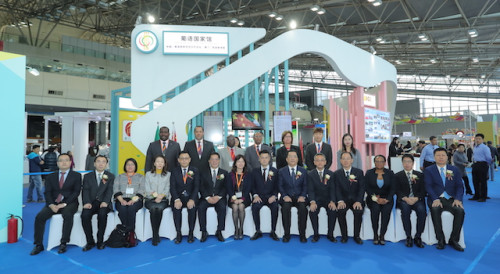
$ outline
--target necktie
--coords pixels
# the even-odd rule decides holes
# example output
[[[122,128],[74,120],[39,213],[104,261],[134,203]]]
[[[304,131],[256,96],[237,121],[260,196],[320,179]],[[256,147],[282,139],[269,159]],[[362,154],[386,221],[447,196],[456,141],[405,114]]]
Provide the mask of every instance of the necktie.
[[[441,167],[440,169],[440,173],[443,184],[444,188],[445,187],[446,175],[445,177],[444,167]],[[445,189],[443,193],[444,197],[444,198],[449,199],[450,197],[446,191]]]
[[[323,177],[323,172],[321,171],[320,170],[319,175],[319,176],[322,181]]]
[[[265,177],[266,173],[266,168],[264,168],[262,174],[262,175],[264,182],[268,181],[266,179],[266,175]]]
[[[99,173],[98,176],[98,187],[100,185],[102,178],[102,173]]]
[[[215,169],[214,171],[213,169],[212,178],[212,179],[214,187],[215,187],[217,174]]]
[[[321,151],[321,145],[319,144],[317,144],[317,153],[320,153]]]
[[[296,178],[294,177],[296,177],[295,168],[290,169],[292,170],[291,176],[293,181],[294,183]]]
[[[162,152],[165,151],[166,147],[166,141],[163,141],[162,144]]]
[[[257,152],[260,153],[260,145],[257,145]]]
[[[197,149],[199,157],[201,158],[202,152],[201,142],[199,141],[198,140],[198,145]]]
[[[230,153],[230,155],[233,161],[235,160],[234,148],[231,148]]]
[[[183,175],[185,178],[186,174],[186,169],[183,169]]]
[[[414,197],[412,186],[411,175],[412,175],[411,172],[407,172],[407,176],[409,185],[410,193],[409,192],[409,197]]]
[[[347,171],[346,172],[346,178],[349,179],[349,175],[351,175],[349,173],[351,172]]]
[[[61,172],[61,174],[59,182],[59,186],[61,190],[62,190],[62,189],[64,182],[64,178],[65,172]],[[63,197],[62,194],[59,194],[56,200],[57,203],[60,203]]]

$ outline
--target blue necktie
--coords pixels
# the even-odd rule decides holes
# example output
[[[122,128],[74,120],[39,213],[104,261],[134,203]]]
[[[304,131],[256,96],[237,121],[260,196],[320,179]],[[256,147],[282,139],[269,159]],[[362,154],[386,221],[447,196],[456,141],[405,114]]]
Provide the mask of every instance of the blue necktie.
[[[317,144],[317,153],[320,153],[321,152],[321,148],[320,144]]]
[[[445,188],[445,183],[446,179],[444,171],[444,167],[441,167],[440,170],[441,171],[440,174],[442,179],[443,185]],[[444,197],[444,198],[449,199],[450,197],[446,191],[445,189],[443,193]]]

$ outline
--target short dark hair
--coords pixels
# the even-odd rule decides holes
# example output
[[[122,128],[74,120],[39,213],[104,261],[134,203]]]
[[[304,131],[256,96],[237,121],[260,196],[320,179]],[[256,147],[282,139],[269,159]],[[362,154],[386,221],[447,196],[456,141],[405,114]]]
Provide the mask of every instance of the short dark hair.
[[[108,158],[104,155],[97,155],[94,159],[94,164],[98,158],[104,158],[106,161],[107,164],[109,162]]]
[[[60,155],[56,158],[59,160],[62,156],[68,156],[71,160],[71,156],[69,154],[65,153],[63,153],[59,154]]]
[[[198,125],[197,127],[196,125],[194,129],[199,128],[201,128],[203,132],[204,130],[203,126]]]
[[[33,150],[37,148],[40,148],[40,145],[33,145],[32,147],[32,151]]]
[[[380,155],[376,155],[374,158],[374,163],[376,159],[377,158],[381,158],[385,161],[383,162],[386,162],[386,157],[384,155],[378,154]]]
[[[412,162],[414,162],[414,158],[413,155],[409,154],[403,154],[402,158],[402,162],[403,162],[405,158],[408,158],[412,160]]]
[[[420,140],[419,143],[420,144],[425,144],[425,141],[424,140]]]
[[[138,166],[137,161],[133,158],[129,158],[125,160],[124,164],[123,169],[126,174],[127,170],[126,172],[126,166],[129,161],[133,163],[135,165],[135,169],[134,172],[137,172]]]
[[[324,134],[322,133],[324,133],[322,128],[315,128],[313,132],[313,134],[318,133]]]
[[[326,157],[325,154],[321,153],[318,153],[314,155],[314,160],[317,156],[321,156],[325,158],[326,161]]]
[[[432,141],[432,140],[438,138],[435,136],[430,136],[429,140]]]
[[[491,145],[492,143],[492,141],[487,141],[487,144]]]
[[[343,151],[340,156],[341,159],[343,155],[346,154],[350,155],[351,159],[353,159],[353,154],[352,153],[347,151]]]
[[[217,155],[217,156],[220,160],[220,154],[216,152],[212,152],[209,156],[209,160],[211,157],[211,156],[216,155]]]
[[[186,150],[184,150],[180,152],[178,156],[178,158],[180,158],[182,154],[186,154],[191,158],[189,154]]]
[[[448,153],[446,149],[441,147],[435,149],[433,154],[435,155],[437,152],[442,151],[443,151],[447,154]]]
[[[457,148],[461,146],[463,146],[465,149],[465,145],[461,143],[462,144],[458,144]]]
[[[296,154],[298,157],[298,152],[295,150],[291,149],[289,150],[288,150],[286,154],[286,159],[288,157],[291,152],[297,153]]]
[[[479,133],[474,136],[476,137],[481,137],[483,140],[485,138],[484,135],[485,134]]]
[[[266,154],[271,155],[269,151],[267,150],[264,150],[260,151],[259,155],[264,154]]]

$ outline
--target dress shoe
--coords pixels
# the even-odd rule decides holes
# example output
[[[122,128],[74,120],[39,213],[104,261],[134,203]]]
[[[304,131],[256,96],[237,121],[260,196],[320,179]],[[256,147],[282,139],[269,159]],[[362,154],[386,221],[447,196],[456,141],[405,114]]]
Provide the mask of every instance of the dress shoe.
[[[278,241],[279,241],[279,239],[276,233],[274,232],[276,231],[272,231],[270,234],[270,236],[273,240]]]
[[[88,251],[95,247],[95,243],[87,243],[82,250],[82,251],[86,252],[84,251]]]
[[[307,238],[304,236],[300,236],[300,242],[303,243],[307,243]],[[318,237],[319,239],[319,236]]]
[[[243,229],[244,228],[240,228],[239,235],[239,239],[242,240],[244,238]]]
[[[42,245],[35,245],[35,246],[31,252],[30,255],[36,255],[40,253],[40,252],[44,250],[44,246]]]
[[[414,240],[414,244],[419,248],[424,248],[424,245],[421,238],[419,237],[415,237]]]
[[[105,243],[101,242],[98,242],[97,245],[97,249],[100,250],[104,249],[105,247]]]
[[[34,203],[34,200],[30,199],[25,202],[29,203]]]
[[[47,201],[43,200],[37,200],[37,203],[44,203]]]
[[[208,233],[205,231],[203,231],[202,234],[200,241],[200,242],[204,242],[206,241],[208,237]]]
[[[405,246],[408,247],[412,247],[413,245],[413,241],[411,237],[407,237],[406,240]]]
[[[486,199],[490,199],[492,198],[488,196],[487,198],[486,196]]]
[[[290,235],[284,235],[282,240],[284,243],[288,243],[290,240]]]
[[[373,240],[373,244],[375,245],[379,245],[380,243],[379,244],[379,239],[378,235],[375,234]]]
[[[469,191],[465,193],[468,195],[475,195],[470,191]]]
[[[250,239],[251,240],[256,240],[262,237],[263,236],[261,231],[257,231]]]
[[[63,244],[60,244],[58,251],[59,254],[62,254],[66,252],[67,251],[67,247],[66,243],[61,243]]]
[[[159,245],[158,244],[157,240],[155,239],[152,240],[152,245],[155,246]]]
[[[480,198],[482,199],[478,199],[477,202],[486,202],[486,199]]]
[[[327,239],[334,243],[338,242],[337,241],[337,240],[334,236],[330,235],[331,236],[327,236]]]
[[[467,200],[477,200],[479,199],[475,196],[472,197]]]
[[[179,232],[177,232],[177,237],[176,235],[175,243],[178,244],[182,242],[182,234]]]
[[[439,240],[436,246],[436,248],[441,250],[444,249],[445,245],[445,244],[444,240]]]
[[[189,232],[188,239],[188,243],[193,243],[194,241],[194,239],[193,232]]]
[[[347,243],[348,242],[348,238],[346,237],[342,237],[341,239],[341,243]]]
[[[462,252],[464,251],[464,248],[462,247],[461,246],[458,242],[451,240],[449,241],[449,245],[453,247],[456,250]]]
[[[358,244],[361,244],[359,245],[363,244],[363,242],[359,236],[358,237],[354,237],[354,241]]]
[[[385,245],[386,244],[385,240],[383,236],[379,236],[379,244],[381,245]]]
[[[314,243],[319,241],[320,236],[318,235],[314,235],[311,241],[312,242]]]
[[[217,230],[216,232],[216,236],[218,240],[218,241],[222,242],[226,241],[225,240],[222,234],[221,230]]]

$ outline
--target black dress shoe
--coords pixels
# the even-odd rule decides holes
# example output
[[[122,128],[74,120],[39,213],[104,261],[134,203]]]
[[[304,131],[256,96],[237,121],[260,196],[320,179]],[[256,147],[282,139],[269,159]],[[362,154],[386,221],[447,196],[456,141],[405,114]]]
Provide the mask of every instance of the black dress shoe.
[[[449,245],[453,247],[456,250],[462,252],[464,251],[464,248],[462,247],[461,246],[458,242],[450,240],[449,243]]]
[[[86,252],[84,251],[88,251],[95,247],[95,243],[91,243],[89,244],[90,243],[86,244],[82,250],[82,251]]]
[[[194,241],[194,239],[193,232],[190,232],[188,236],[188,243],[193,243]]]
[[[491,197],[486,197],[486,199],[491,199]]]
[[[436,246],[436,248],[441,250],[444,249],[445,245],[445,244],[444,240],[439,240]]]
[[[261,231],[257,231],[250,239],[251,240],[256,240],[262,237],[263,236]]]
[[[105,243],[101,242],[98,242],[97,245],[97,249],[100,250],[104,249],[105,247]]]
[[[158,244],[157,240],[155,239],[152,240],[152,245],[155,246],[159,245]]]
[[[412,247],[413,245],[413,241],[411,237],[407,237],[406,240],[405,246],[408,247]]]
[[[354,237],[354,241],[358,244],[361,244],[359,245],[363,244],[363,242],[359,236],[358,237]]]
[[[319,241],[320,236],[318,235],[314,235],[311,241],[312,242],[314,243]]]
[[[377,234],[374,234],[373,243],[375,245],[379,245],[380,243],[379,242],[379,238]]]
[[[66,252],[67,251],[67,247],[66,243],[61,243],[63,244],[60,244],[58,251],[59,254],[62,254]]]
[[[274,232],[276,231],[272,231],[270,234],[270,236],[273,240],[278,241],[279,241],[279,239],[276,233]]]
[[[327,236],[327,239],[334,243],[338,242],[337,241],[337,239],[333,236],[329,235],[331,236]]]
[[[282,240],[284,243],[288,243],[290,240],[290,235],[284,235]]]
[[[30,255],[36,255],[43,251],[44,250],[44,246],[42,245],[35,245],[35,246],[31,252]]]
[[[381,245],[385,245],[386,243],[384,237],[380,236],[379,237],[379,244]]]
[[[419,237],[415,237],[414,240],[414,244],[419,248],[424,248],[424,244],[422,243],[422,239]]]
[[[182,234],[179,232],[177,232],[177,237],[176,235],[175,243],[178,244],[182,242]]]
[[[243,229],[244,228],[240,228],[239,235],[239,239],[242,240],[244,238]]]
[[[468,195],[475,195],[470,191],[469,191],[465,193]]]
[[[205,231],[203,231],[202,234],[200,241],[200,242],[204,242],[206,241],[208,237],[208,233]]]
[[[300,242],[302,243],[306,243],[307,242],[307,238],[304,236],[300,236]]]
[[[342,237],[341,239],[341,243],[347,243],[348,242],[348,238],[346,237]]]
[[[226,241],[225,240],[222,234],[221,230],[217,230],[216,232],[216,236],[218,240],[218,241],[222,242]]]
[[[478,199],[477,202],[486,202],[486,199],[480,198],[482,199]]]

